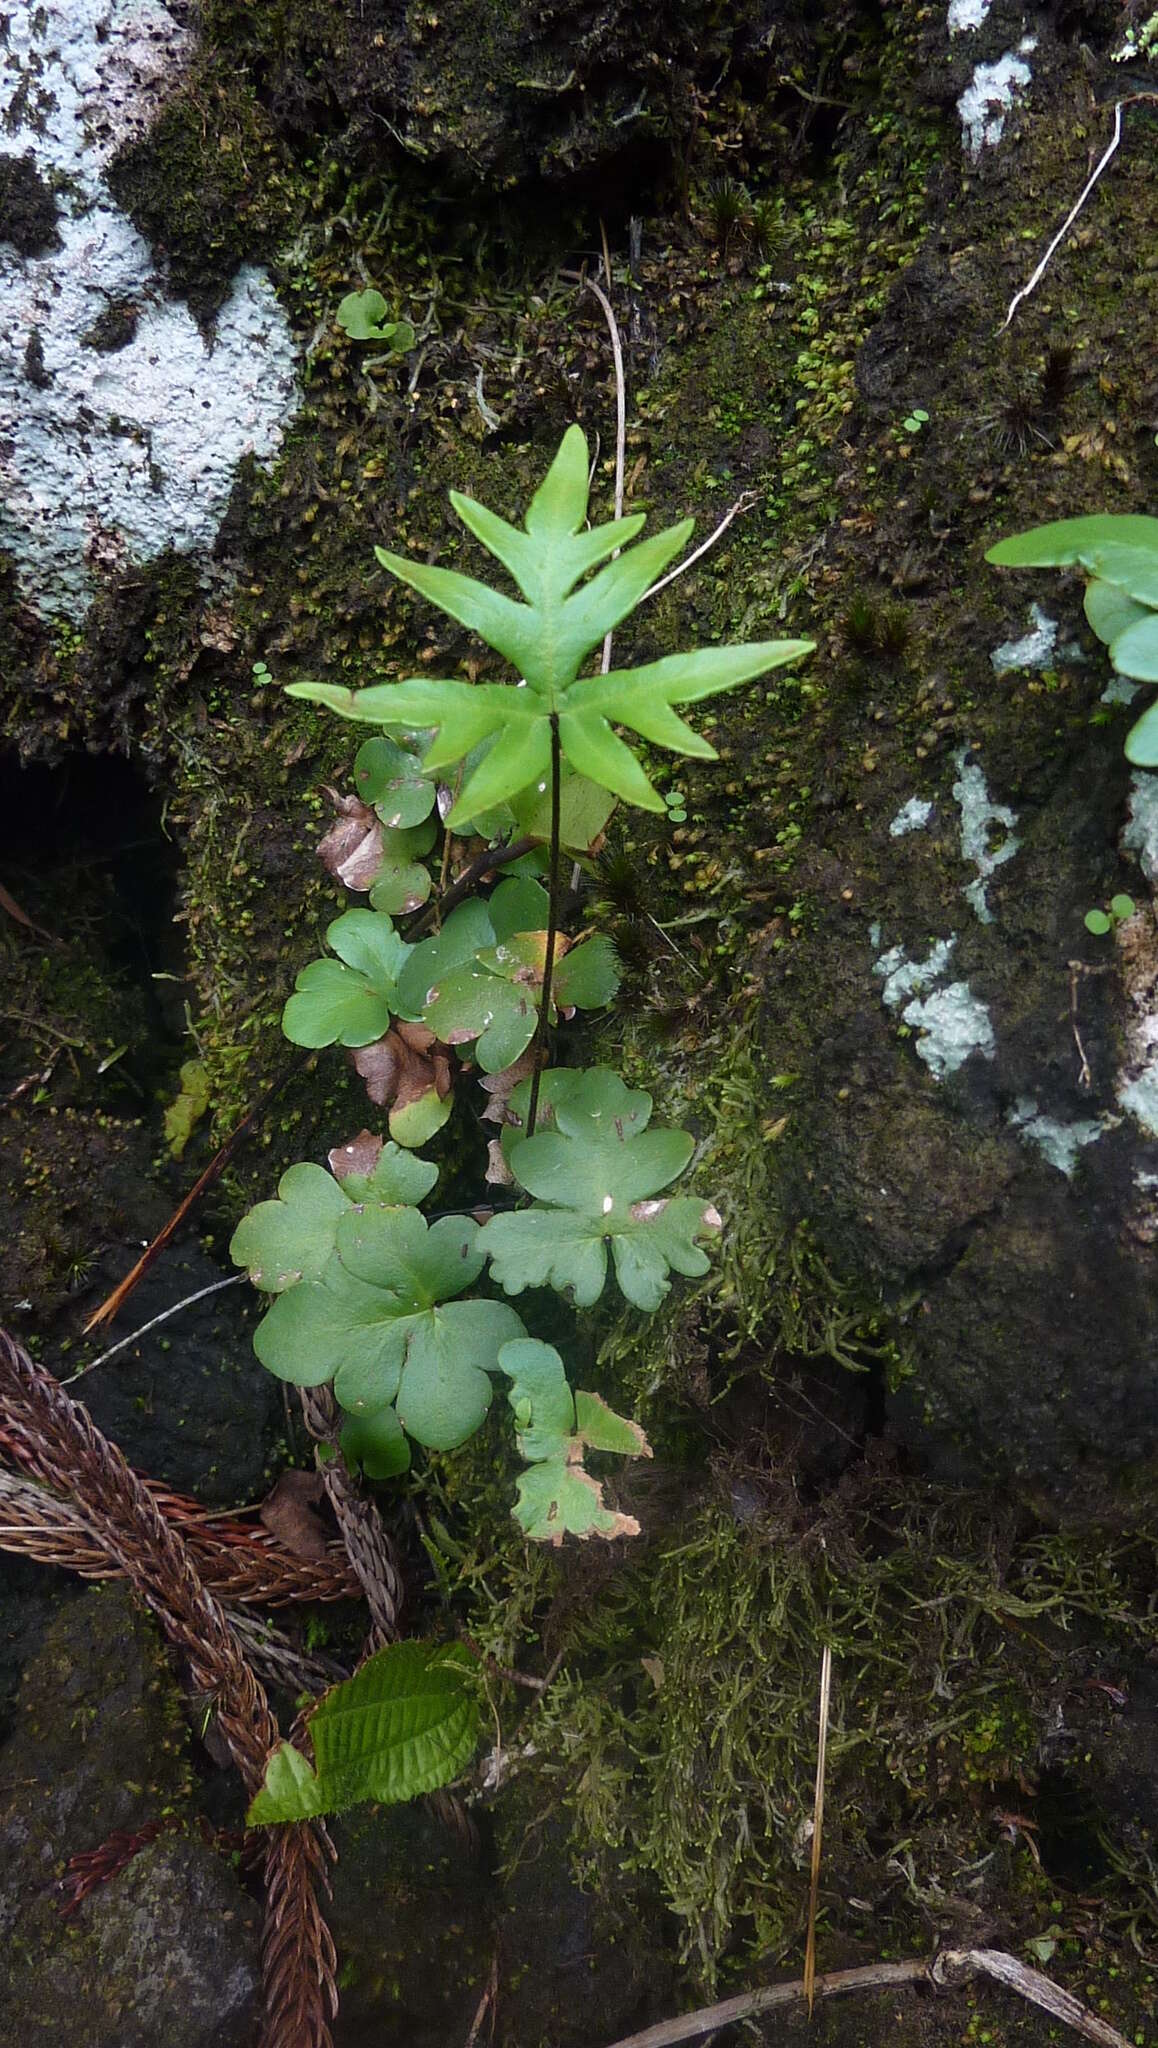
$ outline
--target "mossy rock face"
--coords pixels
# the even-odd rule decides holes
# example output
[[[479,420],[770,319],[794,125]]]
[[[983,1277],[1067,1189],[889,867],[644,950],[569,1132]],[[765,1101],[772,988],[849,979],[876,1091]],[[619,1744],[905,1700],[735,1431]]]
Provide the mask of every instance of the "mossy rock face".
[[[74,1598],[51,1620],[26,1668],[2,1754],[0,1920],[7,1960],[0,2000],[5,2039],[33,2042],[67,2037],[81,2048],[149,2048],[161,2038],[179,2048],[242,2048],[251,2035],[259,1993],[258,1910],[240,1887],[230,1862],[197,1839],[162,1832],[65,1919],[55,1887],[69,1857],[99,1848],[114,1832],[181,1823],[191,1792],[186,1714],[154,1625],[122,1585],[109,1585]]]
[[[724,11],[702,0],[674,11],[656,4],[593,8],[587,0],[557,0],[543,9],[510,0],[482,7],[460,0],[435,7],[418,0],[375,0],[368,7],[341,0],[322,11],[305,0],[268,12],[215,0],[204,11],[206,37],[250,76],[276,129],[296,144],[309,135],[359,172],[391,159],[424,177],[432,175],[474,195],[540,183],[618,205],[626,181],[666,183],[686,157],[699,121],[698,94],[728,70],[743,80],[750,122],[765,118],[769,137],[785,134],[791,97],[783,92],[786,72],[813,69],[826,42],[841,40],[857,10],[845,6],[822,33],[809,9],[793,3],[767,11],[750,5]]]

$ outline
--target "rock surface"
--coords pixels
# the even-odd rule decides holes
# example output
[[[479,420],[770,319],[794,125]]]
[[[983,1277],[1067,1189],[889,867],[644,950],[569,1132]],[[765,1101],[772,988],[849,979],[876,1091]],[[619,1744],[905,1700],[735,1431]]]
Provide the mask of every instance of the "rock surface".
[[[186,1806],[190,1787],[183,1711],[153,1627],[121,1587],[109,1586],[75,1599],[51,1622],[24,1676],[10,1731],[0,1751],[0,1924],[8,1959],[0,2001],[5,2037],[12,2040],[69,2039],[82,2048],[151,2048],[161,2038],[179,2048],[237,2048],[251,2037],[258,1983],[256,1906],[241,1891],[228,1861],[197,1839],[161,1838],[149,1844],[64,1921],[57,1884],[68,1857],[99,1847],[114,1831],[138,1829]]]

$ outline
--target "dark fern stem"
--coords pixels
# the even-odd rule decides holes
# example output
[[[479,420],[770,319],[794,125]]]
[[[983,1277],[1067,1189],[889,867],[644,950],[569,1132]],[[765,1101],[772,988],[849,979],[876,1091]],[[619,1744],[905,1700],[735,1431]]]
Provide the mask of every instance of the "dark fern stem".
[[[555,949],[558,929],[561,779],[561,753],[558,712],[552,712],[549,719],[551,739],[551,831],[549,855],[549,905],[546,950],[538,1021],[534,1043],[534,1068],[532,1073],[527,1124],[528,1135],[534,1136],[540,1090],[542,1069],[548,1052],[549,1023]]]

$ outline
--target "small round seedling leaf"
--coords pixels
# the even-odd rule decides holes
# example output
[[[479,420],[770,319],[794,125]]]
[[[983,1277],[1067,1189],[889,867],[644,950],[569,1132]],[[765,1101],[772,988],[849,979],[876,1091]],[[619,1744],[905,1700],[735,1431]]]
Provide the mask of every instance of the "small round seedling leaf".
[[[429,898],[432,887],[432,878],[422,859],[434,845],[437,829],[431,820],[412,828],[382,831],[380,862],[369,889],[369,900],[373,909],[394,915],[407,914],[420,908]]]
[[[360,800],[374,808],[383,825],[389,829],[414,827],[428,819],[436,804],[436,782],[424,774],[416,755],[383,735],[368,741],[359,749],[354,766],[354,779]]]
[[[372,288],[348,293],[339,304],[336,314],[337,322],[352,340],[391,340],[392,328],[383,326],[387,305],[381,293]]]
[[[1115,922],[1123,922],[1134,914],[1136,906],[1133,898],[1125,893],[1114,894],[1110,900],[1109,909]]]
[[[1104,936],[1112,930],[1112,918],[1103,910],[1094,908],[1085,913],[1084,921],[1085,927],[1093,936]]]

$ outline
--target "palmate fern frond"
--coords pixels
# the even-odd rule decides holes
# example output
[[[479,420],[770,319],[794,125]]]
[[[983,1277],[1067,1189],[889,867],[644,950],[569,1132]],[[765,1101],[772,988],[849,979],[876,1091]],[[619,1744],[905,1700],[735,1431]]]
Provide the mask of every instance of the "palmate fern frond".
[[[430,772],[452,766],[489,738],[495,742],[470,776],[447,821],[453,827],[533,786],[549,764],[551,723],[557,718],[561,753],[575,771],[636,806],[662,813],[664,806],[631,748],[612,729],[624,726],[652,743],[686,755],[713,759],[715,750],[671,709],[733,687],[813,651],[812,641],[789,640],[689,651],[638,668],[580,679],[579,666],[604,637],[627,617],[689,538],[693,522],[687,519],[642,542],[643,514],[588,529],[588,450],[582,431],[573,425],[564,440],[519,529],[472,499],[453,492],[450,500],[464,523],[513,577],[525,603],[455,570],[413,562],[378,548],[381,564],[504,656],[519,673],[519,686],[415,678],[354,692],[311,681],[289,685],[290,694],[326,705],[344,717],[386,727],[434,734],[422,765]]]

